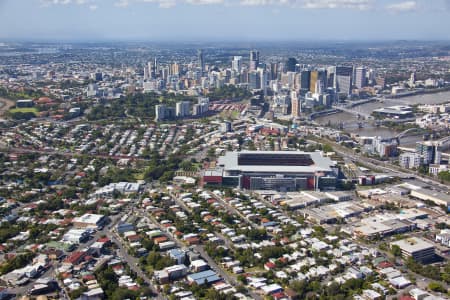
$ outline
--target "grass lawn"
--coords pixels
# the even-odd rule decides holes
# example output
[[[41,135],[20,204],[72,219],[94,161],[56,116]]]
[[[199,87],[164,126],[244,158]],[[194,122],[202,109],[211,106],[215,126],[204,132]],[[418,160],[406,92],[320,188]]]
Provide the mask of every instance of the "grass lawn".
[[[136,181],[137,180],[144,180],[145,178],[145,173],[143,172],[141,173],[137,173],[133,175]]]
[[[27,107],[25,108],[16,108],[10,109],[10,112],[13,113],[19,113],[17,112],[26,113],[30,113],[30,112],[35,114],[39,113],[38,112],[37,108],[33,107]]]

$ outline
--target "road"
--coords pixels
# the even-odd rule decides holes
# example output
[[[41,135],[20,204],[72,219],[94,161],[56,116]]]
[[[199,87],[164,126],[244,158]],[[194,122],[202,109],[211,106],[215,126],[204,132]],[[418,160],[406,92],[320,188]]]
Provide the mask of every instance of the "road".
[[[149,159],[141,158],[130,156],[113,156],[97,154],[92,154],[73,152],[68,151],[68,152],[56,150],[33,149],[29,148],[17,147],[7,147],[3,144],[0,148],[0,152],[13,153],[35,153],[47,155],[58,155],[67,157],[71,158],[72,157],[84,156],[93,158],[108,159],[118,160],[123,159],[127,159],[141,161],[149,161]]]
[[[419,180],[425,183],[440,187],[445,191],[448,191],[448,186],[439,182],[435,180],[423,177],[411,171],[406,170],[396,166],[391,163],[387,161],[381,161],[376,159],[365,157],[361,155],[355,153],[351,150],[346,148],[339,144],[333,141],[319,138],[314,138],[312,139],[322,143],[332,144],[334,152],[335,152],[339,155],[356,163],[357,162],[366,165],[370,168],[392,174],[392,175],[401,177],[406,178],[413,176]]]
[[[125,241],[113,230],[111,236],[110,234],[111,241],[115,243],[118,247],[119,257],[125,261],[128,265],[132,271],[136,273],[138,277],[142,278],[149,287],[154,295],[153,299],[157,299],[162,300],[166,299],[160,294],[149,277],[142,270],[139,266],[139,260],[133,256],[129,255],[127,249],[124,247]]]
[[[211,269],[217,273],[228,283],[234,286],[239,285],[235,277],[229,274],[220,266],[215,262],[204,249],[204,245],[194,245],[191,249],[200,254],[203,259],[207,262]],[[190,214],[191,210],[187,207],[183,201],[170,192],[169,194],[175,201],[179,205],[188,213]],[[162,231],[168,233],[167,229],[163,226],[155,219],[150,214],[149,219]],[[169,239],[174,242],[180,248],[185,248],[185,245],[175,237],[170,234],[168,234]],[[138,209],[138,214],[141,218],[146,216],[146,212],[142,211],[142,209]],[[262,299],[259,295],[249,291],[253,299]],[[229,241],[221,235],[218,236],[222,238],[225,242]]]
[[[118,234],[114,228],[115,224],[121,219],[125,212],[124,212],[116,216],[115,221],[110,224],[107,229],[110,234],[107,235],[111,240],[114,243],[118,246],[118,250],[119,257],[127,263],[131,270],[132,270],[136,273],[138,277],[142,278],[149,287],[154,295],[157,295],[152,299],[157,299],[162,300],[167,299],[161,295],[158,291],[151,279],[142,270],[139,265],[139,259],[129,254],[127,250],[124,246],[128,243],[123,240],[121,236]],[[107,228],[105,226],[104,230]]]
[[[221,197],[213,193],[210,193],[211,196],[219,202],[224,205],[224,206],[227,210],[229,212],[235,215],[238,215],[241,219],[246,221],[252,227],[256,229],[260,229],[265,227],[261,226],[260,226],[249,219],[231,205]]]

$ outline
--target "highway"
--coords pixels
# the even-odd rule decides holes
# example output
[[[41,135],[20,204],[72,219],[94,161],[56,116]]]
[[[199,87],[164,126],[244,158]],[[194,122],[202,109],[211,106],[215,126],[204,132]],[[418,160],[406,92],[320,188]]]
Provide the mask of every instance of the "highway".
[[[369,158],[355,153],[350,149],[346,148],[339,144],[335,142],[330,140],[326,140],[319,138],[313,138],[318,142],[329,144],[332,144],[334,152],[343,157],[350,160],[355,163],[360,163],[365,165],[370,168],[384,172],[393,176],[396,176],[404,178],[414,177],[419,180],[427,184],[431,184],[437,187],[440,187],[443,191],[448,192],[448,186],[437,181],[429,178],[424,177],[418,174],[411,171],[406,170],[400,167],[395,166],[388,161],[382,161],[375,159]]]

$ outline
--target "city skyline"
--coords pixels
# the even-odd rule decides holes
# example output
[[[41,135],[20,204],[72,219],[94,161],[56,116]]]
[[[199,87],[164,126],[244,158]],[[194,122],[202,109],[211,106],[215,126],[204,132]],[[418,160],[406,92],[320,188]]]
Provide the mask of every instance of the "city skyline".
[[[0,40],[99,41],[121,40],[126,41],[211,41],[229,40],[242,41],[346,40],[448,40],[450,36],[446,29],[450,27],[450,19],[446,17],[450,12],[450,0],[423,1],[379,0],[190,0],[40,0],[20,1],[2,0],[0,4]]]

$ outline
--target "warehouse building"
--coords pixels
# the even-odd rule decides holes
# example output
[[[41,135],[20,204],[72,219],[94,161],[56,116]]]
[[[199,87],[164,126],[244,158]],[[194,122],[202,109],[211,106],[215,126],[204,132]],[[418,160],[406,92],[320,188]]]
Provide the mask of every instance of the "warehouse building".
[[[411,197],[426,201],[431,201],[437,205],[446,207],[449,212],[450,210],[450,195],[440,192],[432,190],[425,189],[421,189],[411,190]]]

